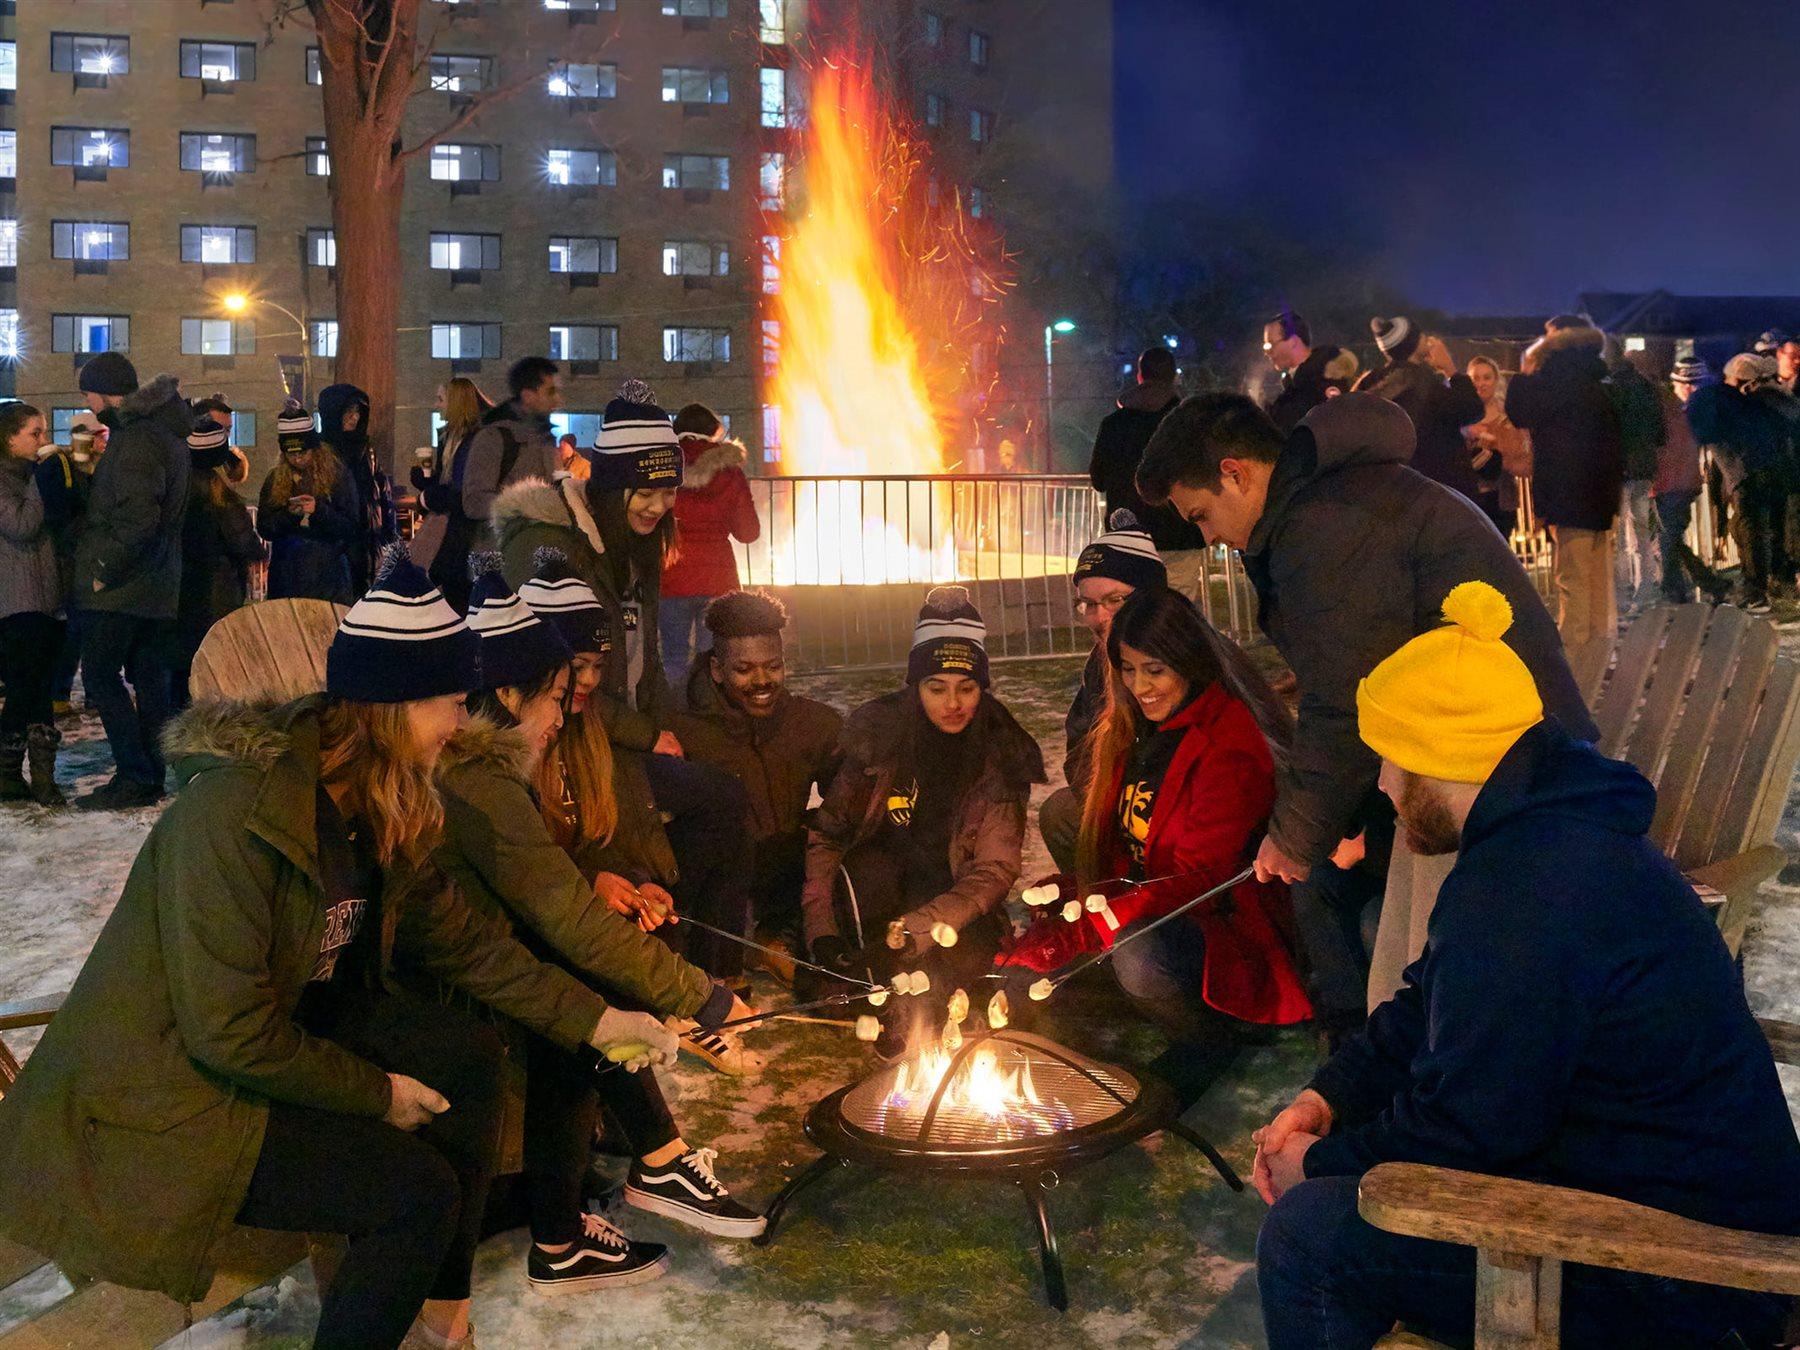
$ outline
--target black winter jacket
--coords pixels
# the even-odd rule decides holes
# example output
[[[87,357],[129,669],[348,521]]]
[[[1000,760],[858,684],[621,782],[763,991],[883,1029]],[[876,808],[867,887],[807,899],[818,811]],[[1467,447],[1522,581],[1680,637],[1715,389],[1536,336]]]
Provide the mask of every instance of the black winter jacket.
[[[1483,420],[1486,408],[1467,375],[1457,374],[1446,379],[1430,367],[1418,362],[1403,362],[1372,371],[1358,383],[1357,389],[1375,393],[1399,405],[1406,412],[1415,430],[1416,443],[1411,462],[1416,471],[1474,501],[1479,501],[1480,482],[1461,428]]]
[[[1341,349],[1335,346],[1322,346],[1311,350],[1305,360],[1292,370],[1283,374],[1281,390],[1266,410],[1284,435],[1290,434],[1306,415],[1327,398],[1326,366],[1341,354]]]
[[[347,605],[355,600],[350,552],[362,537],[358,520],[358,501],[353,481],[340,470],[328,495],[315,493],[315,511],[305,520],[287,509],[287,497],[275,493],[279,467],[268,475],[260,494],[257,520],[258,530],[271,545],[267,598],[316,598]],[[296,491],[312,491],[312,476],[310,472],[297,483]],[[331,453],[321,446],[314,456]]]
[[[1316,865],[1353,829],[1374,788],[1379,760],[1359,737],[1354,693],[1359,680],[1411,638],[1441,625],[1442,600],[1460,582],[1483,579],[1498,588],[1511,603],[1515,620],[1505,639],[1532,672],[1547,712],[1582,740],[1598,735],[1571,674],[1552,618],[1508,545],[1476,505],[1407,467],[1413,446],[1413,426],[1396,405],[1373,394],[1352,394],[1328,401],[1310,413],[1282,450],[1269,485],[1266,505],[1245,550],[1245,568],[1260,598],[1259,622],[1296,676],[1301,697],[1292,753],[1277,769],[1278,794],[1269,832],[1292,858]]]
[[[1170,506],[1148,507],[1138,492],[1135,477],[1147,445],[1165,415],[1180,403],[1179,395],[1171,391],[1166,398],[1149,386],[1139,385],[1128,388],[1120,398],[1118,407],[1103,419],[1097,433],[1090,464],[1090,483],[1104,497],[1108,519],[1118,509],[1129,509],[1148,532],[1161,553],[1205,548],[1204,534]]]
[[[1624,477],[1626,481],[1652,480],[1656,476],[1659,450],[1668,437],[1660,389],[1628,363],[1622,363],[1611,372],[1604,386],[1613,406],[1619,423]]]
[[[1408,968],[1402,988],[1315,1076],[1312,1086],[1334,1107],[1334,1128],[1305,1155],[1307,1176],[1357,1174],[1383,1161],[1408,1161],[1541,1181],[1622,1198],[1715,1225],[1784,1234],[1800,1233],[1800,1148],[1767,1043],[1747,1007],[1741,979],[1715,925],[1679,871],[1646,836],[1655,810],[1655,790],[1631,765],[1606,759],[1546,722],[1520,737],[1483,788],[1463,830],[1461,854],[1439,893],[1422,955]]]
[[[182,537],[183,565],[178,616],[184,650],[195,652],[212,624],[246,603],[249,566],[264,559],[268,553],[242,500],[227,487],[222,502],[215,503],[207,493],[207,484],[198,471],[191,484]]]
[[[1542,356],[1537,373],[1516,375],[1509,384],[1505,404],[1509,419],[1532,435],[1532,497],[1536,516],[1550,525],[1589,530],[1610,529],[1619,509],[1624,479],[1623,452],[1618,415],[1605,387],[1606,369],[1587,329],[1572,329],[1547,336],[1540,345]]]
[[[186,440],[193,416],[172,375],[159,375],[103,416],[112,432],[94,473],[76,548],[71,601],[76,608],[159,619],[176,618],[181,572],[181,536],[190,476],[190,456]]]

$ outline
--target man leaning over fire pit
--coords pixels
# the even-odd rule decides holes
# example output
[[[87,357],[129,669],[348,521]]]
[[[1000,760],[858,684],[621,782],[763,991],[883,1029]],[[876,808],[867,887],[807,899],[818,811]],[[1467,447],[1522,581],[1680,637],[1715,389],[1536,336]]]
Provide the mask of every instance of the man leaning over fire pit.
[[[1655,807],[1655,790],[1631,765],[1607,759],[1545,717],[1538,686],[1504,636],[1514,620],[1510,604],[1492,587],[1476,581],[1454,587],[1442,607],[1449,624],[1414,639],[1375,668],[1356,689],[1360,737],[1381,759],[1380,781],[1415,852],[1458,858],[1440,890],[1423,953],[1406,971],[1402,987],[1316,1075],[1311,1085],[1258,1134],[1254,1181],[1271,1208],[1257,1247],[1265,1325],[1272,1349],[1372,1346],[1400,1319],[1412,1330],[1466,1344],[1474,1320],[1475,1262],[1472,1248],[1385,1233],[1358,1217],[1358,1176],[1379,1162],[1408,1161],[1576,1187],[1727,1227],[1785,1234],[1800,1232],[1800,1149],[1772,1060],[1716,926],[1678,870],[1646,836]],[[1564,1346],[1704,1346],[1773,1343],[1787,1299],[1571,1264],[1563,1272]]]

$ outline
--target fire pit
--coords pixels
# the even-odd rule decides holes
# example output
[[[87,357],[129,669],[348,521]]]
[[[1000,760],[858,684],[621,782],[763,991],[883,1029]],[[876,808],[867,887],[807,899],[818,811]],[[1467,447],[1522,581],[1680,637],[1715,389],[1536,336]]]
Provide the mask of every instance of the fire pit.
[[[1057,1241],[1043,1198],[1067,1169],[1092,1162],[1159,1130],[1174,1134],[1200,1149],[1228,1186],[1241,1191],[1242,1182],[1206,1138],[1180,1124],[1175,1096],[1163,1083],[1094,1060],[1037,1035],[1011,1028],[972,1034],[956,1051],[940,1047],[909,1057],[817,1102],[806,1116],[804,1133],[825,1154],[790,1181],[773,1200],[758,1246],[772,1241],[785,1209],[803,1191],[837,1169],[855,1163],[885,1170],[993,1176],[1020,1187],[1036,1224],[1048,1303],[1061,1311],[1067,1307],[1066,1281]]]

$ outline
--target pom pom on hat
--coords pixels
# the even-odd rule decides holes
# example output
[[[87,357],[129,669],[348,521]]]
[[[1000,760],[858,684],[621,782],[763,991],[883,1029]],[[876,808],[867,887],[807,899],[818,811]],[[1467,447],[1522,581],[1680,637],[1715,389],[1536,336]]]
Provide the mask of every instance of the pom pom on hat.
[[[619,395],[606,405],[591,457],[590,488],[632,490],[680,487],[684,459],[668,412],[656,404],[654,391],[642,379],[629,379],[621,386]]]
[[[519,586],[519,598],[557,631],[572,653],[605,654],[611,650],[611,632],[606,613],[590,584],[582,578],[561,549],[547,545],[536,549],[533,556],[534,575]]]
[[[907,682],[914,685],[935,675],[960,675],[974,678],[983,689],[989,685],[989,665],[985,647],[985,625],[965,586],[945,585],[930,589],[920,612],[908,661]]]
[[[1544,718],[1542,702],[1529,668],[1503,640],[1515,617],[1512,605],[1498,589],[1484,581],[1469,581],[1454,587],[1441,606],[1447,624],[1414,638],[1375,667],[1357,688],[1359,733],[1366,744],[1404,771],[1452,782],[1484,783],[1520,736]]]
[[[1139,589],[1167,587],[1167,569],[1152,539],[1129,509],[1119,508],[1109,515],[1109,529],[1080,552],[1071,578],[1076,585],[1091,577],[1112,579]]]
[[[1379,350],[1386,355],[1392,353],[1404,344],[1413,331],[1413,326],[1406,316],[1395,316],[1391,318],[1376,316],[1370,320],[1370,328]]]
[[[495,551],[470,554],[472,584],[469,626],[481,640],[481,688],[488,689],[529,686],[572,658],[572,650],[556,628],[543,620],[523,598],[508,587],[502,574],[501,555]]]

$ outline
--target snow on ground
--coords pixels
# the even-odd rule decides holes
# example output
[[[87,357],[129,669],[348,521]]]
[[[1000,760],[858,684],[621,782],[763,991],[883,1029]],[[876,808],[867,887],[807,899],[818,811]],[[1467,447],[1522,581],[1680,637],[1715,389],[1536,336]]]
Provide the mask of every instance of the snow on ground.
[[[1262,1345],[1253,1267],[1260,1201],[1227,1191],[1189,1147],[1162,1137],[1066,1176],[1049,1199],[1068,1267],[1073,1308],[1058,1316],[1041,1303],[1037,1259],[1023,1203],[1003,1182],[948,1182],[851,1172],[803,1196],[768,1249],[710,1241],[633,1210],[610,1211],[631,1234],[671,1245],[671,1271],[660,1282],[607,1294],[544,1300],[524,1285],[522,1232],[503,1233],[483,1244],[476,1265],[475,1320],[482,1346],[799,1347],[838,1345],[1233,1347]],[[56,991],[71,982],[117,896],[156,810],[89,816],[24,807],[0,812],[0,1000]],[[867,1072],[863,1048],[836,1028],[777,1023],[755,1038],[772,1062],[760,1079],[742,1084],[685,1064],[661,1075],[688,1139],[721,1148],[720,1174],[751,1204],[763,1204],[817,1154],[799,1130],[806,1108],[822,1094]],[[1291,1031],[1247,1051],[1236,1070],[1187,1117],[1247,1173],[1250,1134],[1306,1079],[1314,1059],[1309,1036]],[[1766,888],[1744,952],[1751,1002],[1758,1012],[1800,1019],[1800,865]],[[170,1344],[225,1350],[303,1345],[317,1311],[310,1269],[305,1263]],[[1079,663],[1060,660],[996,666],[996,689],[1043,744],[1054,785],[1060,783],[1061,718]],[[1156,1044],[1099,991],[1061,1010],[1052,1033],[1078,1047],[1133,1064],[1155,1052]],[[96,719],[69,720],[62,770],[66,785],[82,789],[102,782],[109,765]],[[845,708],[891,685],[891,674],[808,678],[803,689]],[[1791,801],[1777,841],[1791,852],[1800,849],[1800,801]],[[603,1199],[621,1174],[597,1170],[592,1194]],[[1027,875],[1049,870],[1033,832]],[[0,1321],[26,1292],[18,1287],[0,1294]],[[1800,1110],[1800,1078],[1787,1082]],[[1800,647],[1800,625],[1785,640]]]

